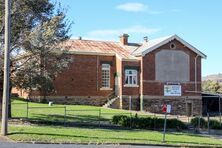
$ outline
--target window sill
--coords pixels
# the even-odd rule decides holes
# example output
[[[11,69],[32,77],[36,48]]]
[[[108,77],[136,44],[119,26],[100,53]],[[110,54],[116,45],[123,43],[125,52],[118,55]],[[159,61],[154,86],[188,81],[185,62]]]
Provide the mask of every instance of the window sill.
[[[133,85],[125,84],[124,87],[139,87],[139,85]]]
[[[100,90],[114,90],[111,88],[107,88],[104,87],[100,88]]]

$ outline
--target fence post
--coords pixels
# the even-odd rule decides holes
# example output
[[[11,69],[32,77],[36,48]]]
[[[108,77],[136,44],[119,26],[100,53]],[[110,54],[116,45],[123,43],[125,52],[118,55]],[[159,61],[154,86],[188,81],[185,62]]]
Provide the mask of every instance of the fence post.
[[[166,122],[167,118],[167,113],[165,113],[164,125],[163,138],[162,142],[164,143],[165,141],[166,128],[166,124],[167,120]]]
[[[220,125],[221,127],[221,98],[219,94],[219,115]]]
[[[200,132],[200,117],[199,115],[198,122],[198,132]]]
[[[66,105],[64,108],[64,126],[66,126]]]
[[[101,115],[101,109],[99,109],[99,128],[101,125],[100,126],[101,122],[100,124]]]
[[[129,109],[131,112],[132,108],[132,98],[133,97],[129,96]]]
[[[220,123],[220,126],[222,126],[221,117],[221,112],[219,113],[220,115],[219,114],[220,118],[219,116]]]
[[[29,102],[27,100],[26,107],[26,117],[28,120],[28,114],[29,108],[28,104]]]
[[[132,128],[132,113],[130,111],[130,128]]]
[[[156,116],[155,113],[153,119],[154,117],[154,131],[156,128]]]
[[[209,113],[207,113],[208,123],[208,134],[210,134],[210,120]]]

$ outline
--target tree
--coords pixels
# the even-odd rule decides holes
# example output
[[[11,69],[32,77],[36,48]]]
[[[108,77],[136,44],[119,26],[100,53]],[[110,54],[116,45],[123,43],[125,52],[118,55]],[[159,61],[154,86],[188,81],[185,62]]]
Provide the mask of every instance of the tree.
[[[49,0],[12,0],[11,17],[11,58],[13,62],[11,64],[11,84],[16,87],[21,88],[28,90],[34,88],[38,90],[45,95],[53,91],[53,86],[52,82],[56,75],[69,65],[67,64],[72,61],[67,55],[65,50],[61,50],[61,43],[69,39],[70,37],[69,33],[70,27],[72,23],[67,20],[65,12],[66,10],[61,8],[60,4],[53,3]],[[4,35],[4,3],[2,0],[0,3],[0,46],[1,50],[3,49]],[[0,71],[3,71],[2,66],[1,69]]]
[[[209,80],[205,81],[203,81],[202,85],[203,91],[213,93],[222,93],[222,84],[219,83],[215,81]]]

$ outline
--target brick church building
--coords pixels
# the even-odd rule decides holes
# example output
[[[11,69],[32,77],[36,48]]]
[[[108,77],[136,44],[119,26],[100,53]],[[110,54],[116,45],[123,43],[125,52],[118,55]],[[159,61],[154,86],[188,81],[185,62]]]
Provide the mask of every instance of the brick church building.
[[[114,108],[138,110],[161,113],[161,107],[164,103],[172,105],[172,114],[189,115],[196,115],[201,114],[202,110],[201,83],[201,59],[207,56],[185,41],[177,35],[173,35],[152,40],[145,37],[143,43],[132,43],[128,42],[129,35],[123,34],[120,38],[120,42],[100,41],[77,39],[72,39],[63,44],[64,49],[68,49],[73,61],[68,68],[58,75],[54,81],[55,93],[46,97],[48,101],[69,104],[84,104],[101,106],[112,100]],[[29,93],[31,100],[41,101],[44,96],[36,95]],[[25,96],[21,92],[20,96]]]

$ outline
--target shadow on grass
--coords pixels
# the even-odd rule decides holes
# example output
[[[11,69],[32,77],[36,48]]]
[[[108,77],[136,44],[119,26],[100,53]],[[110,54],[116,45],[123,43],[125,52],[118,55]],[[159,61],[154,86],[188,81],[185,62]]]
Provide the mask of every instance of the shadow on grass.
[[[23,120],[29,122],[29,123],[38,125],[43,126],[47,126],[51,125],[55,126],[72,127],[84,128],[93,129],[100,128],[98,129],[121,130],[142,131],[140,130],[147,131],[151,131],[149,130],[160,132],[163,130],[161,129],[133,129],[129,127],[123,127],[118,125],[112,124],[111,120],[110,119],[102,118],[99,119],[99,117],[95,115],[86,115],[66,116],[65,123],[64,120],[64,115],[54,114],[48,115],[50,114],[30,114],[31,118],[25,119],[27,118],[23,118]],[[181,132],[182,133],[178,133],[174,132],[177,130],[173,130],[173,133],[172,131],[168,132],[173,135],[183,135],[185,134],[189,136],[203,137],[203,136],[198,134]]]
[[[52,121],[73,122],[93,122],[106,121],[110,121],[110,119],[108,119],[94,115],[68,115],[65,117],[64,115],[54,114],[33,114],[30,116],[32,117],[27,119],[33,119],[41,121],[42,120]]]
[[[112,124],[110,119],[102,118],[100,118],[101,122],[99,122],[99,120],[98,116],[94,115],[81,115],[71,116],[67,115],[66,118],[66,122],[64,125],[64,115],[53,114],[49,115],[43,114],[33,114],[32,113],[31,118],[30,117],[27,121],[33,124],[36,124],[42,126],[46,126],[51,125],[56,126],[76,127],[80,128],[95,129],[106,129],[108,133],[109,132],[114,132],[112,131],[118,132],[127,131],[131,132],[141,131],[143,130],[144,132],[149,131],[151,130],[149,129],[133,129]],[[197,137],[206,137],[201,135],[192,133],[186,133],[182,132],[180,133],[172,132],[168,132],[168,134],[179,136],[184,136],[182,135]],[[190,142],[176,141],[171,140],[166,142],[175,143],[183,143],[187,144],[188,142],[190,145]],[[155,131],[161,133],[161,130],[163,129],[159,129],[159,131]],[[196,142],[192,144],[198,144],[198,142]],[[137,139],[130,139],[133,140],[139,140]],[[18,133],[16,134],[20,134],[22,133]],[[55,135],[56,137],[56,134],[52,134]],[[106,122],[106,124],[103,123]],[[39,135],[41,135],[40,132]],[[146,139],[149,140],[151,139]]]
[[[31,135],[29,134],[34,135],[39,135],[39,136],[43,135],[46,136],[44,135],[49,136],[63,137],[76,138],[85,138],[90,139],[91,142],[94,139],[98,139],[105,140],[103,139],[112,140],[131,140],[129,141],[136,140],[149,140],[155,142],[159,142],[158,140],[148,139],[127,138],[113,137],[108,137],[102,136],[104,137],[94,136],[84,136],[76,135],[60,134],[45,133],[41,133],[27,132],[11,132],[13,133],[9,133],[9,135],[17,135],[15,134],[24,135],[22,134],[27,135],[25,134]]]
[[[54,114],[48,115],[50,114],[31,114],[29,118],[12,118],[15,119],[24,119],[22,120],[33,124],[42,125],[65,126],[71,127],[76,126],[83,127],[92,126],[89,128],[94,128],[103,127],[108,128],[113,127],[117,127],[117,125],[112,124],[110,119],[100,117],[92,115],[83,115],[69,116],[67,115],[65,119],[64,116],[65,115]]]
[[[143,142],[146,141],[158,143],[162,144],[162,140],[156,140],[153,138],[130,138],[112,137],[108,137],[102,136],[104,137],[94,136],[82,136],[78,135],[60,134],[44,133],[30,132],[11,132],[13,133],[9,133],[9,135],[28,135],[49,136],[62,137],[75,138],[79,138],[90,139],[91,143],[94,140],[108,140],[111,144],[114,139],[115,141],[121,143],[122,140],[122,143],[134,143],[134,141],[141,141],[141,143],[145,143]],[[166,144],[175,144],[180,145],[178,144],[191,145],[219,145],[217,144],[201,143],[201,144],[198,142],[182,141],[170,140],[166,140]],[[196,137],[195,135],[194,137]]]
[[[196,133],[180,132],[179,133],[173,132],[169,132],[169,134],[179,136],[187,135],[188,136],[201,137],[206,137],[206,136]]]

